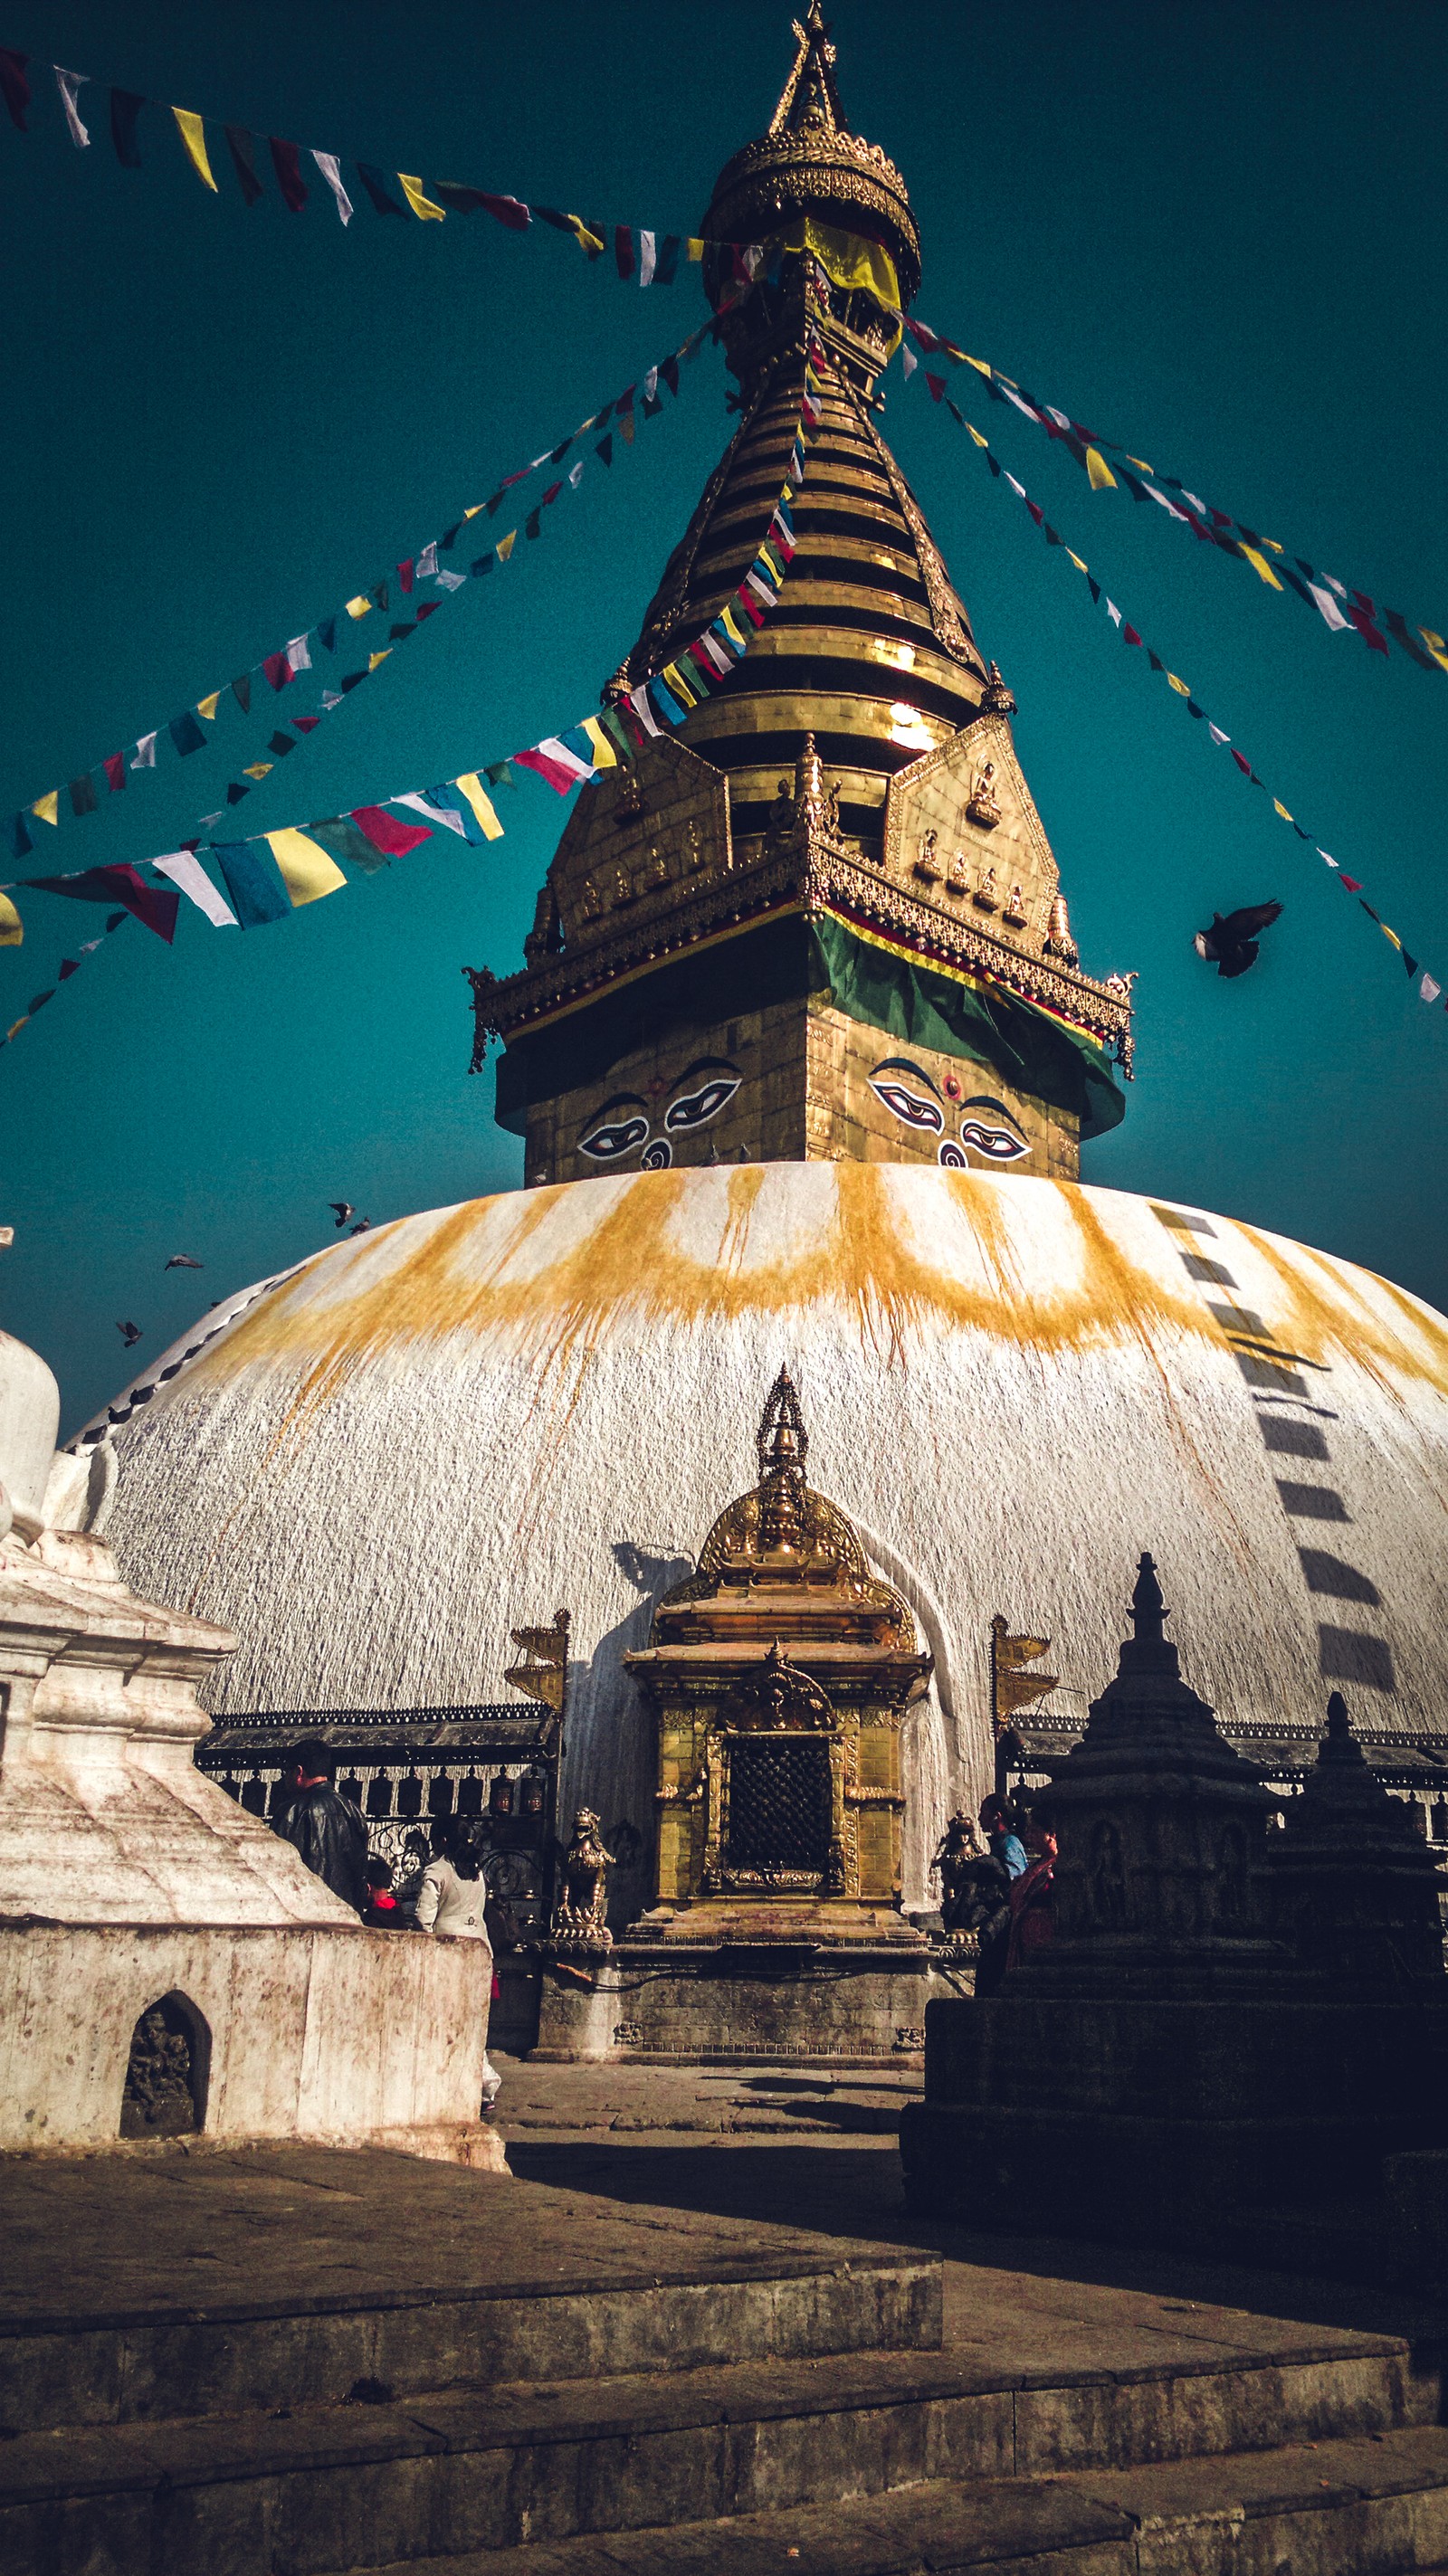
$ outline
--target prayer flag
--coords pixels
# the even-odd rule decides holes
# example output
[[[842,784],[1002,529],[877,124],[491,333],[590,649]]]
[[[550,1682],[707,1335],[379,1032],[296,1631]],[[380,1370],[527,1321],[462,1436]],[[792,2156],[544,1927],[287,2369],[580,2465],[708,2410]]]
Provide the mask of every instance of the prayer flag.
[[[670,724],[683,723],[687,710],[673,696],[661,678],[656,676],[647,684],[654,705]]]
[[[186,756],[204,747],[206,738],[192,711],[188,709],[171,720],[168,729],[173,743],[179,755]]]
[[[1361,893],[1361,882],[1354,879],[1344,871],[1339,870],[1339,879],[1344,889],[1354,894]],[[1336,866],[1335,862],[1328,862]]]
[[[430,836],[430,830],[403,823],[380,806],[366,806],[350,810],[350,818],[364,833],[376,848],[388,856],[405,855]]]
[[[387,193],[382,172],[377,167],[358,161],[357,166],[358,174],[377,212],[381,215],[404,216],[404,209]]]
[[[1443,637],[1434,631],[1420,627],[1418,631],[1437,665],[1448,671],[1448,645]]]
[[[689,264],[700,264],[703,260],[707,246],[704,240],[696,237],[686,237],[686,254]]]
[[[373,602],[367,596],[359,594],[348,600],[345,604],[346,613],[355,620],[368,614]]]
[[[1231,738],[1209,718],[1208,723],[1209,732],[1214,742],[1223,747],[1228,746]]]
[[[250,778],[258,781],[269,775],[275,763],[254,763],[247,766],[244,774]]]
[[[312,667],[307,637],[305,633],[290,640],[285,649],[287,662],[293,674]]]
[[[219,704],[220,690],[209,694],[198,703],[197,712],[200,717],[209,722],[215,720]]]
[[[515,545],[517,529],[508,531],[497,543],[495,549],[496,556],[499,562],[506,562],[510,557]]]
[[[634,273],[634,256],[631,230],[625,226],[614,226],[614,241],[616,264],[619,277],[626,282]]]
[[[1176,675],[1172,674],[1168,671],[1165,675],[1169,683],[1177,694],[1189,699],[1191,693],[1189,686]]]
[[[1390,631],[1403,650],[1421,667],[1433,669],[1439,666],[1435,661],[1409,633],[1405,620],[1400,612],[1389,610],[1385,612],[1385,621]]]
[[[1290,822],[1294,819],[1283,803],[1274,797],[1272,800],[1274,809],[1281,818]]]
[[[286,828],[264,835],[294,909],[299,908],[344,887],[347,881],[327,851],[296,828]]]
[[[737,646],[741,655],[747,651],[748,639],[738,628],[731,605],[722,609],[718,622]]]
[[[1232,759],[1244,776],[1250,777],[1252,773],[1250,763],[1235,747],[1229,746]]]
[[[54,827],[58,827],[58,790],[53,790],[48,792],[34,802],[29,810],[36,817]]]
[[[661,284],[671,284],[675,282],[682,237],[665,235],[657,250],[654,281]],[[671,389],[677,393],[677,381]]]
[[[611,466],[613,451],[613,434],[609,431],[597,445],[596,453],[605,466]]]
[[[77,817],[97,811],[98,801],[93,782],[88,772],[69,782],[69,794],[73,812]]]
[[[270,154],[283,200],[290,211],[300,211],[307,202],[308,191],[301,175],[299,146],[277,137],[268,137]]]
[[[131,865],[110,865],[74,875],[27,881],[38,888],[79,900],[114,904],[119,902],[166,942],[171,943],[179,907],[179,895],[148,887]]]
[[[116,792],[123,791],[126,783],[125,774],[125,753],[118,753],[106,757],[102,765],[107,779],[110,791]]]
[[[254,137],[248,129],[229,124],[224,129],[236,177],[245,202],[249,206],[254,205],[263,194],[264,189],[256,170],[254,152]]]
[[[157,735],[154,731],[140,737],[135,746],[134,755],[130,763],[132,770],[155,767],[155,748]]]
[[[416,562],[416,578],[421,579],[434,579],[438,576],[437,545],[436,541],[431,541],[423,549]]]
[[[397,176],[414,214],[421,220],[445,220],[445,210],[426,196],[420,178],[399,172]]]
[[[373,674],[382,661],[389,657],[391,646],[382,650],[372,652],[369,656],[368,665],[368,675]]]
[[[249,786],[241,782],[229,782],[226,793],[226,803],[228,807],[235,807],[251,790]]]
[[[240,926],[236,915],[216,888],[192,851],[183,849],[155,858],[150,864],[178,886],[216,927]]]
[[[23,925],[18,911],[8,896],[0,891],[0,946],[18,946],[23,944]]]
[[[583,720],[581,725],[564,736],[564,741],[573,744],[579,735],[585,736],[593,751],[594,768],[607,769],[618,765],[618,756],[615,748],[599,719],[591,717]]]
[[[731,658],[710,632],[700,637],[693,649],[705,657],[716,674],[725,676],[732,667]]]
[[[118,160],[125,168],[139,169],[142,165],[136,135],[139,115],[146,102],[144,95],[113,87],[110,91],[110,119],[113,143]]]
[[[532,769],[560,794],[566,794],[575,786],[591,776],[593,765],[591,756],[581,756],[559,738],[546,737],[538,744],[512,756],[517,763]]]
[[[691,710],[700,700],[705,692],[696,680],[691,687],[689,678],[682,672],[677,663],[666,664],[659,676],[664,685],[672,691],[675,697],[682,700],[685,708]]]
[[[1138,647],[1142,645],[1143,640],[1139,632],[1128,622],[1123,620],[1121,627],[1123,639],[1129,646]]]
[[[658,738],[660,730],[648,697],[646,684],[641,684],[628,693],[628,703],[647,734],[653,738]]]
[[[524,535],[527,540],[537,539],[541,534],[541,505],[529,514],[524,524]]]
[[[269,738],[268,749],[278,758],[284,757],[295,749],[296,745],[290,736],[278,730]]]
[[[32,96],[26,70],[28,57],[11,49],[0,48],[0,87],[13,124],[23,133],[27,131],[26,114]]]
[[[1410,981],[1417,977],[1419,962],[1398,942],[1405,969]]]
[[[1240,548],[1240,552],[1252,565],[1264,583],[1280,591],[1283,585],[1276,573],[1257,549],[1244,543]]]
[[[467,213],[477,210],[486,211],[507,228],[519,231],[530,228],[531,216],[527,204],[513,197],[483,191],[475,187],[450,183],[433,183],[436,195],[447,211]]]
[[[605,247],[600,232],[593,230],[575,215],[533,203],[532,213],[555,228],[571,234],[590,259],[599,256]]]
[[[518,783],[513,775],[510,760],[506,760],[487,766],[484,773],[490,785],[516,790]]]
[[[221,870],[240,928],[261,926],[286,916],[293,907],[275,858],[263,840],[233,844],[212,844],[212,853]]]
[[[288,655],[285,651],[276,651],[263,658],[261,669],[275,691],[279,691],[289,683],[294,674]]]
[[[1438,999],[1443,988],[1425,969],[1419,986],[1420,997],[1425,1003],[1431,1004]]]
[[[203,119],[198,113],[173,106],[172,113],[189,159],[201,179],[213,192],[217,192],[217,184],[212,173],[206,144]]]
[[[1349,602],[1347,608],[1348,618],[1370,648],[1388,658],[1388,648],[1385,640],[1377,628],[1370,613],[1366,610]]]
[[[384,578],[373,586],[368,594],[375,606],[382,612],[386,612],[389,605],[389,592],[387,580]]]
[[[458,778],[453,784],[469,806],[478,825],[487,840],[503,837],[503,831],[495,810],[477,773],[468,773]]]
[[[1094,492],[1117,487],[1116,478],[1097,448],[1088,445],[1085,450],[1086,466],[1090,487]]]
[[[312,158],[333,193],[340,219],[344,227],[350,222],[354,209],[341,178],[338,156],[312,149]]]
[[[439,825],[466,839],[466,834],[461,816],[456,810],[441,806],[432,800],[432,796],[416,791],[410,791],[388,800],[391,804],[407,806],[425,816],[431,826]]]
[[[322,719],[320,715],[294,717],[291,721],[294,731],[305,736],[315,729]]]
[[[657,264],[657,245],[655,233],[651,230],[641,229],[639,233],[639,283],[641,288],[646,288],[653,282]]]
[[[344,860],[370,874],[378,872],[390,864],[349,817],[334,817],[309,823],[306,834],[337,860]]]
[[[409,558],[399,562],[396,568],[398,573],[400,589],[406,594],[413,589],[414,572],[415,568],[413,560]]]
[[[71,139],[77,148],[86,148],[90,140],[89,134],[79,115],[77,104],[78,88],[88,82],[90,76],[65,70],[58,66],[52,66]]]

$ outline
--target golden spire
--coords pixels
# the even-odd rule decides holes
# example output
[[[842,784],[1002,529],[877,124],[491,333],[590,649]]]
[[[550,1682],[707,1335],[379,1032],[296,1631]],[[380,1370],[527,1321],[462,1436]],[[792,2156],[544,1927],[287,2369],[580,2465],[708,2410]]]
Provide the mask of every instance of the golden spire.
[[[823,18],[821,0],[811,0],[805,22],[793,21],[793,32],[797,41],[796,58],[767,131],[771,136],[813,125],[839,130],[845,124],[834,76],[836,49],[829,40],[830,28]]]

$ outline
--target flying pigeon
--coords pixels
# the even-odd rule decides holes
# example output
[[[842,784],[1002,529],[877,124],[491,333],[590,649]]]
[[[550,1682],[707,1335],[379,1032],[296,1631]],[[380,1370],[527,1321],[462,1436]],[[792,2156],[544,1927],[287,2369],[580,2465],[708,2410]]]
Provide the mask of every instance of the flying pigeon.
[[[1283,908],[1278,902],[1238,908],[1225,917],[1215,913],[1210,928],[1194,935],[1193,946],[1205,962],[1216,963],[1220,977],[1234,978],[1244,974],[1259,956],[1258,935],[1278,920]]]
[[[176,1268],[181,1268],[199,1270],[205,1266],[202,1262],[190,1256],[177,1255],[170,1257],[164,1266],[166,1271]]]
[[[344,1227],[355,1212],[350,1202],[328,1202],[335,1214],[337,1231]]]
[[[349,1229],[350,1233],[355,1236],[365,1231],[371,1230],[371,1220],[365,1217]]]
[[[124,1345],[129,1348],[142,1337],[143,1328],[131,1321],[117,1322],[117,1328],[122,1336]]]

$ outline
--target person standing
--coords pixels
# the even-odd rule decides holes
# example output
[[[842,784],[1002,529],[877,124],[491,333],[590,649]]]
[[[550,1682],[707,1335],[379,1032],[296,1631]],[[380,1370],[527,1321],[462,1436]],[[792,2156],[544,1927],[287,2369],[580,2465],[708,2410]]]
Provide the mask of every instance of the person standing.
[[[317,1737],[301,1740],[286,1758],[293,1795],[274,1829],[296,1848],[307,1867],[360,1916],[365,1911],[371,1894],[364,1875],[368,1851],[367,1825],[359,1809],[335,1789],[336,1756],[323,1739]]]
[[[467,1825],[456,1819],[444,1830],[441,1852],[425,1868],[416,1899],[415,1919],[420,1932],[444,1933],[483,1941],[492,1968],[492,1948],[484,1918],[488,1891],[477,1847]],[[491,2110],[502,2081],[484,2051],[482,2108]]]

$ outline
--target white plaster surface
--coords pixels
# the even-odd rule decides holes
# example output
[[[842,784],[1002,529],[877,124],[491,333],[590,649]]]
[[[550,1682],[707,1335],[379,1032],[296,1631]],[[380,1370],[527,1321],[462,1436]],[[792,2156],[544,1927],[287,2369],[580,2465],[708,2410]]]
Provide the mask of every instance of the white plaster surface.
[[[1338,1680],[1358,1721],[1438,1738],[1448,1722],[1448,1322],[1417,1300],[1349,1263],[1198,1210],[1198,1233],[1163,1223],[1150,1200],[1070,1184],[904,1166],[775,1164],[594,1179],[437,1210],[334,1246],[254,1300],[190,1362],[169,1354],[110,1408],[123,1472],[109,1534],[131,1579],[243,1631],[241,1651],[205,1689],[217,1710],[461,1704],[500,1697],[509,1628],[567,1605],[574,1616],[564,1809],[581,1799],[652,1840],[652,1761],[644,1715],[621,1665],[725,1503],[754,1480],[753,1430],[781,1362],[796,1376],[811,1437],[809,1476],[857,1520],[878,1562],[914,1603],[941,1669],[910,1739],[907,1903],[925,1900],[924,1861],[945,1808],[987,1781],[990,1616],[1049,1637],[1063,1705],[1078,1710],[1113,1671],[1137,1554],[1157,1556],[1189,1678],[1230,1722],[1317,1723]],[[1340,1520],[1307,1519],[1285,1506],[1280,1482],[1336,1494]],[[1273,1418],[1317,1436],[1321,1458],[1274,1453],[1263,1432]],[[1300,1364],[1254,1385],[1235,1355],[1256,1341]],[[1227,1271],[1229,1288],[1192,1275],[1204,1259]]]

